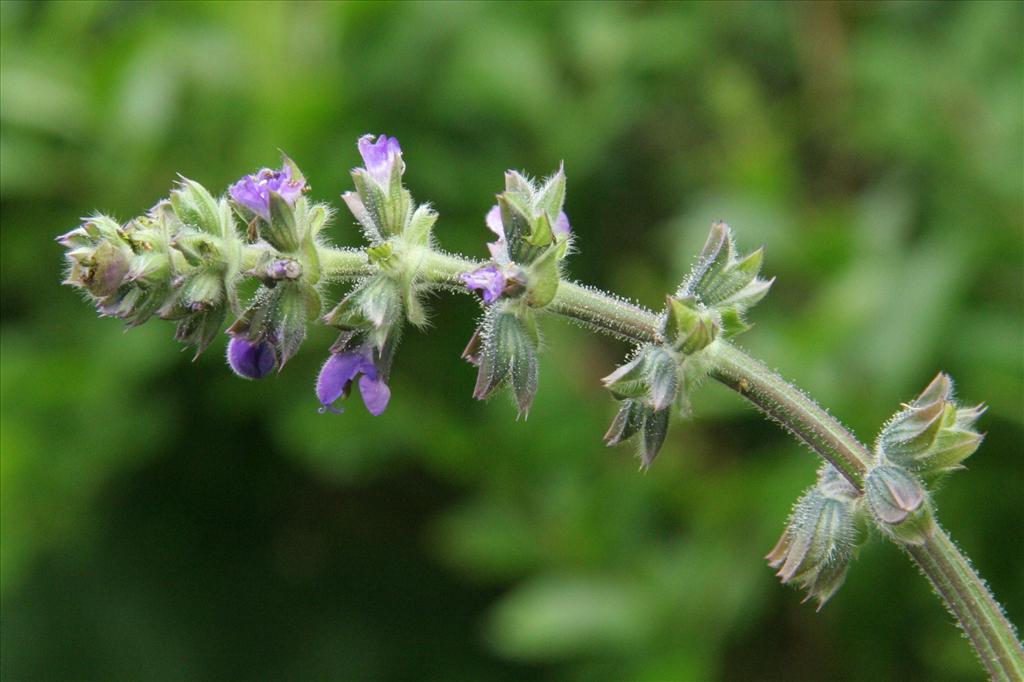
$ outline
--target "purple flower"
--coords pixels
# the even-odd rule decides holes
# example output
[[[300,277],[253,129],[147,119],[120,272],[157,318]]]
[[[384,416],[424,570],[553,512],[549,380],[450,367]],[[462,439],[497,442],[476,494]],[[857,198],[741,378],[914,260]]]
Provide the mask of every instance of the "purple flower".
[[[402,164],[402,154],[398,139],[381,134],[373,141],[375,136],[370,133],[359,138],[357,145],[368,173],[381,187],[385,188],[389,186],[393,170],[396,163]],[[398,170],[404,170],[404,166]]]
[[[275,352],[272,344],[266,341],[254,343],[240,336],[233,336],[228,344],[227,355],[228,364],[238,376],[248,379],[258,379],[264,377],[273,370],[277,363]]]
[[[322,405],[321,412],[329,411],[340,414],[343,410],[332,405],[341,398],[347,396],[356,377],[361,374],[358,384],[363,401],[370,413],[375,416],[382,414],[386,408],[390,398],[390,390],[383,378],[379,377],[378,369],[369,357],[361,352],[344,352],[331,355],[323,366],[318,378],[316,388],[317,396]]]
[[[469,290],[480,290],[485,304],[491,304],[500,297],[506,285],[506,278],[500,269],[494,265],[486,265],[470,273],[464,273],[460,277]]]
[[[305,187],[303,179],[292,179],[292,169],[290,163],[285,163],[280,171],[264,168],[255,174],[246,175],[229,188],[230,197],[238,204],[243,206],[267,221],[270,221],[270,192],[277,192],[290,206],[302,193]]]

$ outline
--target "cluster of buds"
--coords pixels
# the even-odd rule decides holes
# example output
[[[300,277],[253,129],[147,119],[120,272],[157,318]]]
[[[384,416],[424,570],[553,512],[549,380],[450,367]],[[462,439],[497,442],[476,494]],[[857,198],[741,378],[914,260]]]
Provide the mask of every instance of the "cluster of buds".
[[[228,363],[238,375],[250,379],[258,379],[283,366],[298,350],[305,338],[308,323],[319,315],[321,308],[321,278],[318,247],[322,245],[320,234],[330,219],[331,211],[328,206],[309,202],[304,195],[309,189],[303,174],[289,158],[284,157],[281,169],[264,169],[244,177],[229,188],[230,201],[235,211],[247,224],[247,242],[261,245],[246,274],[256,278],[260,284],[251,302],[229,329]]]
[[[689,394],[707,376],[708,368],[704,352],[718,337],[731,337],[749,328],[743,319],[747,310],[763,298],[774,280],[763,280],[758,277],[763,259],[763,248],[743,257],[737,255],[729,227],[724,222],[713,223],[709,236],[693,270],[674,294],[666,297],[666,306],[661,316],[660,343],[642,346],[631,359],[602,381],[621,405],[605,437],[607,445],[615,445],[639,433],[641,466],[645,469],[651,465],[663,444],[669,419],[669,406],[677,404],[683,417],[690,414]]]
[[[83,225],[57,239],[66,248],[69,265],[66,283],[80,288],[93,299],[101,315],[123,318],[130,327],[144,323],[154,315],[177,322],[176,339],[195,348],[197,357],[219,333],[229,309],[237,310],[236,284],[239,276],[242,242],[236,230],[230,207],[224,199],[218,200],[196,182],[183,178],[167,200],[161,201],[148,212],[121,225],[110,217],[99,215],[84,220]]]
[[[982,434],[974,430],[974,425],[986,409],[984,405],[960,407],[954,398],[952,381],[948,375],[940,372],[921,393],[888,421],[877,438],[875,448],[879,460],[900,465],[929,481],[962,467],[962,462],[978,448],[983,438]]]
[[[565,169],[561,168],[539,186],[514,170],[506,173],[506,190],[497,196],[497,203],[486,215],[485,224],[499,239],[488,244],[491,262],[461,277],[468,289],[479,292],[486,310],[462,357],[478,367],[474,398],[485,400],[506,384],[511,386],[520,414],[527,414],[536,394],[538,379],[538,352],[540,340],[535,311],[545,307],[554,299],[561,279],[561,263],[569,251],[572,230],[563,208],[566,186]]]
[[[783,535],[766,558],[784,584],[794,583],[806,590],[808,599],[817,599],[819,609],[839,588],[845,580],[849,564],[866,538],[866,525],[860,492],[831,465],[825,464],[819,472],[817,483],[805,492],[795,505]]]
[[[676,355],[664,346],[651,344],[639,348],[632,359],[602,380],[615,399],[621,402],[620,408],[604,438],[607,445],[614,446],[640,433],[640,449],[641,465],[645,470],[652,464],[663,444],[667,433],[669,417],[669,409],[679,392],[681,366]]]
[[[358,386],[365,405],[372,414],[378,415],[386,408],[390,395],[387,379],[405,321],[418,326],[426,325],[427,315],[422,301],[428,286],[419,267],[425,253],[432,248],[432,229],[438,216],[427,204],[416,206],[402,181],[405,166],[399,142],[393,137],[365,135],[357,144],[365,166],[351,171],[356,191],[345,192],[342,197],[370,244],[366,251],[373,272],[356,283],[352,290],[321,320],[341,331],[321,371],[317,384],[317,395],[325,411],[338,411],[336,401],[347,396],[358,376]]]
[[[881,430],[875,445],[875,461],[865,480],[865,493],[869,507],[879,527],[892,538],[904,544],[921,544],[932,534],[934,526],[928,489],[946,474],[962,467],[962,462],[976,450],[983,437],[973,426],[985,410],[985,406],[960,407],[954,397],[952,381],[948,375],[940,372],[920,394],[889,420]]]
[[[878,529],[901,545],[921,545],[934,533],[936,527],[927,484],[934,485],[944,474],[961,467],[961,463],[976,450],[983,436],[972,428],[984,410],[984,406],[960,407],[954,399],[951,379],[941,372],[922,392],[886,423],[876,441],[875,451],[865,476],[862,493],[828,464],[822,471],[817,484],[806,493],[797,504],[784,535],[767,559],[784,583],[796,581],[822,604],[839,588],[862,535],[863,520],[869,513]]]
[[[686,352],[692,352],[708,345],[720,335],[728,339],[750,328],[745,322],[745,313],[764,297],[774,282],[774,278],[767,280],[759,278],[764,252],[763,247],[743,256],[737,254],[730,228],[725,222],[716,222],[712,226],[708,237],[694,268],[669,300],[664,317],[666,339]]]

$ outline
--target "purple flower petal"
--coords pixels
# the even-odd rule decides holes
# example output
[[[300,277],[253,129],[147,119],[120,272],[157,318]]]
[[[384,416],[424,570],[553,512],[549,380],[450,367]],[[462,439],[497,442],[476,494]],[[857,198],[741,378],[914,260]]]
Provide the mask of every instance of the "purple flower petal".
[[[498,205],[494,205],[486,215],[485,220],[486,226],[502,240],[504,237],[504,232],[500,209]]]
[[[359,380],[359,389],[364,403],[370,413],[375,416],[378,416],[384,412],[388,404],[391,393],[389,388],[385,382],[381,379],[371,378],[370,374],[364,374]]]
[[[352,382],[359,376],[359,388],[364,402],[371,414],[378,416],[385,410],[390,398],[390,390],[383,379],[379,377],[377,368],[365,351],[333,354],[324,365],[318,378],[316,390],[318,399],[322,405],[321,412],[329,411],[341,414],[342,409],[332,405],[347,394]]]
[[[553,226],[553,230],[555,234],[568,235],[571,230],[570,224],[566,214],[563,210],[559,214]]]
[[[270,220],[269,209],[271,192],[276,192],[291,206],[304,190],[304,183],[299,180],[293,180],[291,168],[287,163],[279,170],[264,168],[255,174],[246,175],[229,188],[229,194],[235,202],[266,220]]]
[[[235,335],[228,344],[227,355],[228,364],[238,376],[249,379],[258,379],[264,377],[273,370],[276,365],[276,356],[272,344],[265,341],[256,343],[252,343],[246,339]]]
[[[364,162],[366,170],[375,181],[383,187],[388,187],[392,173],[394,163],[401,163],[401,149],[398,141],[395,137],[390,138],[383,134],[376,136],[376,142],[373,134],[366,134],[359,139],[357,145]]]
[[[323,366],[317,380],[316,391],[318,399],[323,406],[322,411],[328,410],[333,412],[340,413],[340,408],[331,407],[346,391],[350,383],[361,370],[366,360],[362,355],[354,353],[341,353],[331,355]]]
[[[506,280],[499,268],[493,265],[489,265],[480,268],[470,273],[464,273],[460,277],[470,290],[480,290],[485,304],[491,304],[501,296],[506,284]]]
[[[491,255],[492,259],[498,263],[504,263],[508,262],[507,245],[503,239],[500,239],[494,242],[488,242],[487,247]]]

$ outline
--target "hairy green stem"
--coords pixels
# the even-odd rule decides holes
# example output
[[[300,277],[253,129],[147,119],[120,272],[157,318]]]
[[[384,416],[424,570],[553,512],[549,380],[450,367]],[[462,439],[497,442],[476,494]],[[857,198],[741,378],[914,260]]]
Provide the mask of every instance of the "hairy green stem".
[[[852,433],[813,400],[762,363],[723,340],[707,348],[712,377],[745,398],[831,464],[860,491],[873,455]],[[960,625],[993,680],[1024,680],[1024,652],[1013,628],[985,584],[941,528],[937,526],[933,535],[922,545],[904,547],[925,574]],[[598,290],[564,280],[546,311],[623,340],[640,343],[660,342],[660,316],[648,310]],[[426,249],[410,256],[421,259],[420,270],[426,280],[447,286],[459,285],[459,275],[479,266],[479,262]],[[319,257],[326,276],[331,279],[349,279],[366,274],[371,270],[364,253],[322,248]]]
[[[938,595],[942,598],[973,646],[991,679],[1010,682],[1024,680],[1024,650],[1011,625],[984,582],[942,528],[936,525],[934,532],[923,545],[906,547],[907,551],[931,582]]]
[[[817,453],[827,460],[860,490],[863,486],[863,479],[872,455],[860,441],[823,408],[762,363],[729,344],[721,343],[708,348],[712,355],[712,377],[735,390]]]

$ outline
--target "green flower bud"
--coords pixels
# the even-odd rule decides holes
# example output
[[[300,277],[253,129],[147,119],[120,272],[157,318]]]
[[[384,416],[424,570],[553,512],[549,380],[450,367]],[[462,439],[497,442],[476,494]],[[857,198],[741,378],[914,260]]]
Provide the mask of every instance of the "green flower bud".
[[[712,343],[718,334],[719,326],[712,311],[701,308],[691,296],[681,298],[666,297],[666,311],[662,328],[662,335],[673,347],[688,355],[703,349]]]
[[[679,367],[677,359],[664,347],[649,345],[641,348],[630,362],[620,367],[601,380],[617,400],[635,399],[643,402],[656,411],[664,410],[674,402],[679,385]]]
[[[975,451],[984,437],[972,427],[986,409],[981,405],[969,408],[960,408],[954,399],[952,381],[945,373],[939,373],[921,394],[890,419],[882,429],[876,442],[876,451],[880,461],[895,463],[930,480],[961,467],[963,461]]]
[[[181,317],[175,329],[175,339],[188,346],[193,346],[197,349],[193,359],[197,358],[219,334],[223,326],[227,310],[226,306],[219,306],[209,309],[199,309]]]
[[[532,312],[527,308],[508,303],[499,303],[488,308],[483,323],[475,336],[478,340],[478,348],[473,350],[467,347],[466,354],[478,364],[478,375],[473,397],[479,400],[486,400],[504,385],[511,385],[520,414],[527,415],[536,394],[539,377],[538,358],[539,340]]]
[[[234,229],[227,202],[219,202],[200,184],[182,176],[178,185],[170,194],[170,202],[175,214],[182,224],[213,235],[222,236]]]
[[[604,437],[605,443],[610,447],[630,439],[640,433],[638,454],[641,460],[641,469],[647,470],[658,455],[667,435],[669,416],[669,410],[656,411],[641,400],[628,399],[623,401],[621,406]]]
[[[430,208],[429,204],[422,204],[416,208],[403,232],[403,237],[406,243],[415,246],[428,246],[431,242],[433,227],[439,215]]]
[[[604,439],[610,447],[626,440],[639,433],[642,468],[646,469],[652,464],[664,442],[667,432],[669,417],[669,408],[678,396],[681,384],[681,367],[676,356],[665,347],[654,345],[641,347],[630,361],[602,380],[604,384],[622,404]]]
[[[681,285],[673,298],[685,302],[692,309],[707,312],[715,321],[717,328],[721,328],[726,337],[733,336],[749,328],[743,320],[745,312],[766,295],[774,280],[763,280],[758,277],[763,263],[763,247],[743,257],[737,256],[730,229],[724,222],[715,222],[712,227],[702,252],[694,269]]]
[[[400,329],[404,316],[402,289],[397,281],[387,274],[383,273],[364,279],[328,313],[322,319],[323,323],[345,330],[369,330],[369,334],[375,346],[379,349],[383,347],[389,337]]]
[[[819,473],[818,483],[807,491],[795,505],[785,531],[776,545],[766,557],[770,567],[777,569],[777,575],[784,584],[795,583],[807,591],[807,599],[816,598],[819,609],[831,598],[844,582],[849,564],[865,537],[864,526],[860,517],[858,491],[830,465],[825,465]]]
[[[873,468],[869,471],[864,484],[865,494],[869,508],[883,530],[900,543],[915,545],[923,544],[935,529],[927,493],[920,481],[900,466],[885,464]]]
[[[488,216],[488,226],[501,237],[502,248],[512,262],[527,266],[538,260],[549,249],[561,246],[556,259],[564,258],[571,232],[569,221],[563,210],[566,186],[564,168],[560,167],[558,171],[550,177],[539,187],[515,171],[506,172],[506,191],[497,197],[497,212]]]

